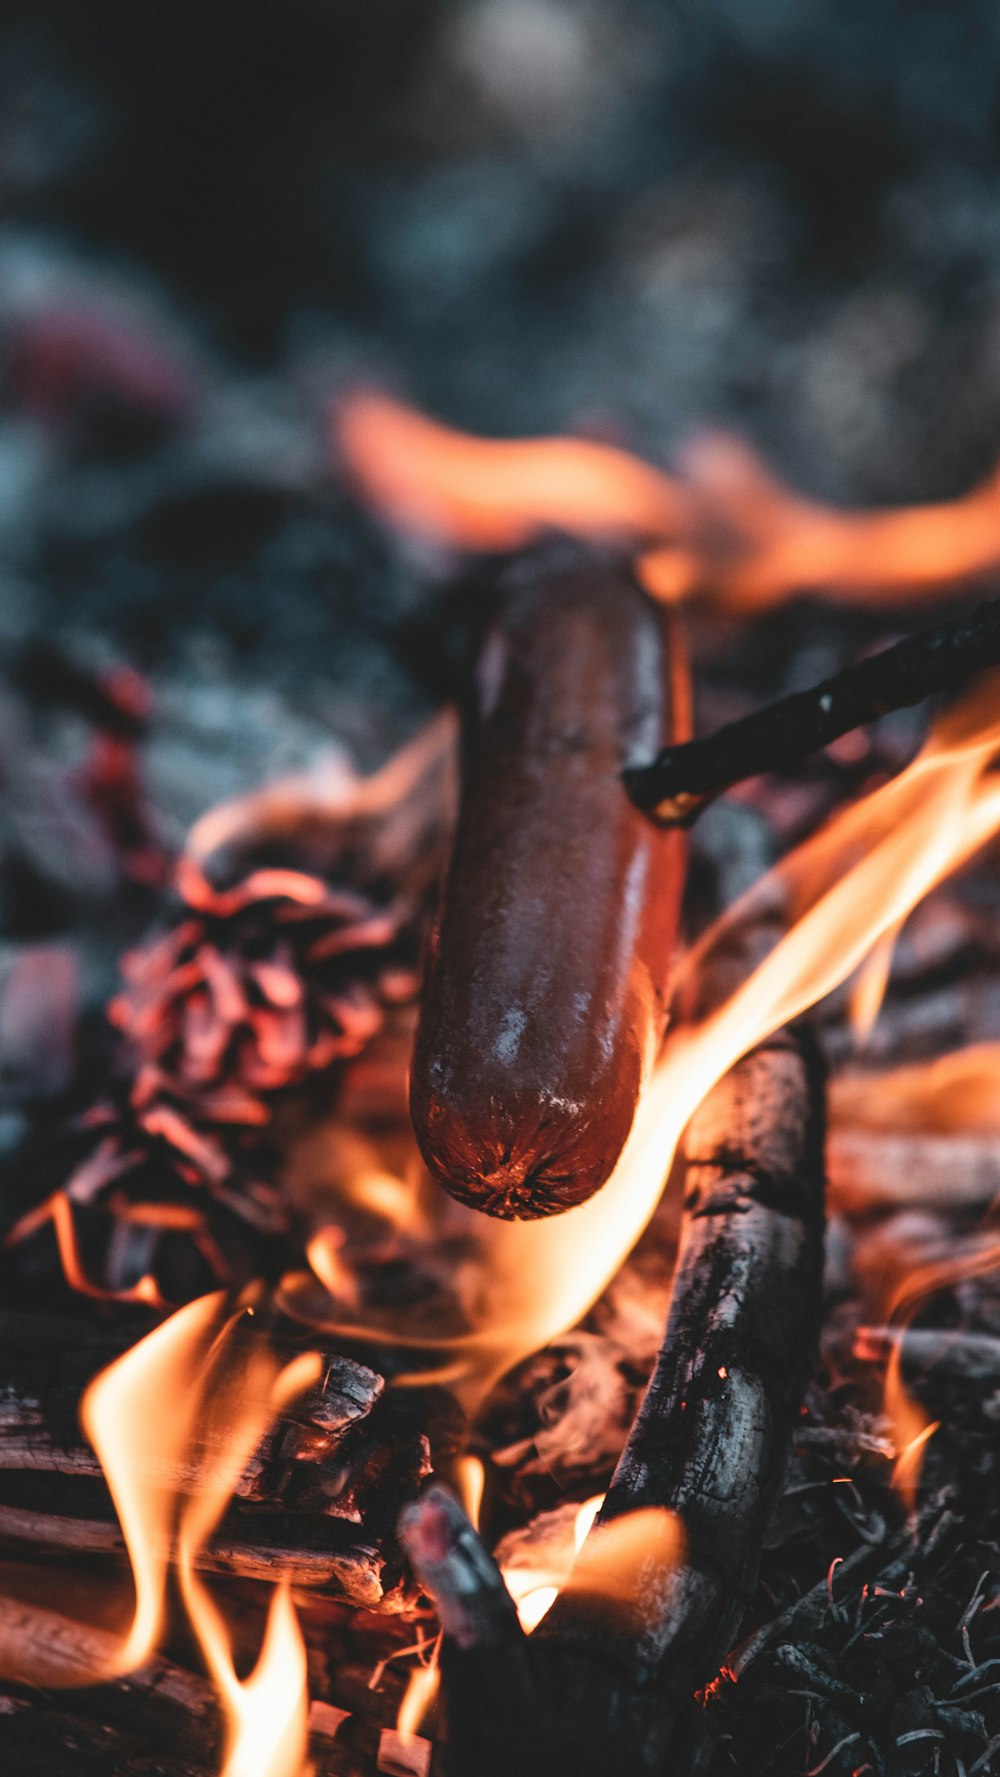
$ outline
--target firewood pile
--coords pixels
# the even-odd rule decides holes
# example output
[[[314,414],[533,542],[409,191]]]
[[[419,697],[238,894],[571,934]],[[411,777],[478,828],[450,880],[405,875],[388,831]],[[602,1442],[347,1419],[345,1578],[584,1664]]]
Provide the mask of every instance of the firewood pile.
[[[86,32],[62,0],[0,33],[0,607],[0,1766],[78,1777],[322,1777],[677,1776],[986,1777],[1000,1766],[1000,779],[995,244],[969,56],[937,11],[922,36],[863,19],[839,38],[825,0],[749,30],[724,6],[624,9],[616,30],[583,5],[392,0],[377,31],[348,0],[293,6],[273,34],[243,9],[155,14],[150,47],[110,0]]]

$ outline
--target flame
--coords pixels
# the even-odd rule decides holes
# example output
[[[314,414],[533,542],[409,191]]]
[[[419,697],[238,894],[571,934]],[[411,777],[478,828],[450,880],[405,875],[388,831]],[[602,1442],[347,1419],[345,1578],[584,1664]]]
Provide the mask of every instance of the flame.
[[[857,972],[848,1000],[848,1018],[858,1049],[863,1048],[875,1025],[887,990],[899,930],[898,926],[885,933],[874,945]]]
[[[960,585],[995,566],[1000,556],[1000,470],[994,470],[983,483],[955,500],[905,508],[852,512],[834,510],[790,491],[770,474],[747,444],[725,433],[711,433],[692,442],[685,455],[683,473],[709,533],[705,576],[718,597],[746,612],[764,610],[797,591],[828,591],[851,603],[910,604],[951,584]],[[640,576],[656,596],[668,596],[660,577],[676,575],[676,551],[651,552],[641,561]],[[713,559],[712,537],[723,540],[719,559]]]
[[[362,390],[340,402],[333,415],[334,439],[351,478],[364,498],[401,528],[430,539],[476,550],[504,550],[518,547],[546,531],[557,530],[592,539],[662,537],[689,520],[687,495],[672,478],[609,446],[571,438],[551,438],[526,441],[483,440],[452,430],[387,397]]]
[[[198,1299],[180,1310],[101,1373],[88,1387],[81,1404],[81,1423],[100,1461],[119,1518],[133,1572],[136,1600],[133,1623],[107,1676],[132,1670],[151,1655],[161,1627],[164,1594],[177,1509],[176,1470],[186,1462],[195,1438],[200,1402],[199,1390],[184,1385],[203,1368],[218,1327],[225,1297],[218,1293]]]
[[[892,1426],[895,1446],[898,1453],[892,1476],[892,1484],[901,1495],[910,1511],[914,1509],[925,1447],[939,1426],[940,1421],[931,1421],[905,1386],[902,1379],[902,1345],[896,1342],[890,1353],[883,1386],[885,1410]]]
[[[332,1298],[350,1307],[356,1306],[358,1301],[357,1279],[342,1254],[347,1239],[344,1230],[332,1224],[327,1224],[307,1244],[306,1255],[312,1269]]]
[[[565,1589],[641,1605],[648,1594],[655,1589],[654,1576],[661,1576],[677,1567],[682,1557],[685,1544],[682,1522],[676,1513],[664,1507],[644,1507],[595,1526],[592,1533],[581,1538],[577,1555],[566,1581]]]
[[[682,1523],[676,1514],[662,1507],[642,1508],[594,1527],[606,1495],[599,1494],[584,1502],[575,1513],[571,1540],[548,1540],[545,1564],[508,1564],[500,1570],[515,1605],[523,1631],[530,1636],[563,1591],[571,1590],[629,1603],[639,1601],[652,1589],[654,1574],[662,1581],[662,1575],[676,1567],[683,1553],[684,1541]]]
[[[841,1125],[873,1129],[934,1131],[941,1133],[1000,1134],[1000,1042],[983,1042],[952,1052],[933,1060],[882,1071],[838,1077],[831,1082],[829,1103],[831,1119]]]
[[[305,1652],[287,1584],[274,1591],[258,1663],[245,1681],[236,1677],[225,1622],[195,1570],[198,1555],[217,1525],[247,1463],[274,1417],[293,1396],[320,1379],[323,1363],[318,1353],[305,1351],[284,1367],[258,1343],[235,1337],[248,1324],[245,1314],[231,1312],[225,1294],[215,1293],[183,1307],[96,1378],[84,1397],[80,1416],[105,1473],[120,1520],[134,1576],[136,1600],[133,1622],[106,1676],[130,1670],[150,1656],[161,1629],[167,1575],[175,1544],[181,1593],[227,1715],[228,1740],[222,1777],[298,1777],[305,1754],[307,1707]]]
[[[459,1458],[456,1467],[456,1479],[460,1498],[470,1522],[475,1529],[479,1529],[481,1508],[485,1485],[485,1470],[480,1458],[467,1454]]]
[[[986,573],[1000,562],[1000,468],[958,499],[907,508],[849,512],[829,508],[783,487],[742,440],[718,432],[691,442],[676,475],[669,475],[618,449],[570,437],[495,442],[458,433],[382,395],[360,390],[340,401],[331,418],[335,446],[362,497],[404,531],[458,548],[493,550],[517,548],[554,529],[587,539],[620,540],[644,549],[638,563],[639,576],[653,597],[672,603],[695,590],[745,612],[759,611],[803,591],[822,591],[850,603],[910,604]]]
[[[464,1221],[444,1194],[432,1213],[466,1229],[479,1257],[463,1266],[463,1313],[473,1330],[424,1337],[402,1316],[387,1313],[361,1328],[344,1318],[329,1318],[290,1289],[284,1305],[337,1333],[449,1356],[442,1371],[470,1413],[503,1371],[582,1318],[644,1229],[657,1203],[683,1129],[702,1098],[740,1056],[837,987],[860,966],[875,943],[894,930],[930,889],[1000,829],[1000,778],[989,771],[1000,746],[998,677],[985,677],[937,725],[920,754],[900,775],[843,811],[764,879],[699,945],[685,965],[696,971],[732,941],[732,926],[780,897],[796,921],[762,964],[717,1013],[697,1027],[679,1027],[670,1038],[641,1103],[628,1143],[612,1178],[591,1200],[561,1216],[529,1223],[491,1222],[469,1210]]]
[[[15,1222],[5,1235],[5,1245],[14,1245],[48,1221],[52,1224],[64,1277],[72,1289],[85,1296],[95,1299],[163,1308],[166,1304],[154,1278],[146,1273],[132,1286],[120,1289],[106,1289],[92,1282],[87,1273],[80,1250],[72,1198],[68,1187],[62,1187]],[[154,1206],[161,1212],[156,1225],[166,1225],[166,1206]],[[139,1215],[134,1210],[130,1219],[139,1220]]]
[[[411,1743],[420,1730],[436,1699],[440,1684],[440,1669],[437,1663],[437,1641],[431,1664],[414,1666],[397,1715],[397,1734],[404,1745]]]
[[[321,1378],[323,1362],[317,1352],[302,1353],[281,1370],[271,1355],[255,1348],[234,1376],[230,1375],[201,1403],[201,1424],[210,1437],[209,1453],[203,1463],[198,1488],[183,1511],[178,1546],[178,1579],[189,1616],[227,1714],[228,1738],[222,1777],[299,1777],[305,1754],[308,1712],[306,1655],[287,1584],[280,1584],[273,1596],[259,1660],[247,1680],[237,1679],[224,1620],[195,1570],[196,1557],[214,1530],[247,1463],[276,1414],[295,1395]]]
[[[892,1478],[909,1509],[913,1509],[926,1445],[941,1422],[930,1420],[917,1401],[906,1389],[902,1379],[902,1340],[896,1340],[890,1353],[884,1385],[885,1409],[893,1428],[894,1441],[898,1454]],[[891,1327],[905,1328],[930,1296],[975,1276],[988,1275],[1000,1267],[1000,1240],[986,1240],[977,1251],[964,1250],[955,1256],[923,1265],[904,1280],[889,1308],[887,1320]]]

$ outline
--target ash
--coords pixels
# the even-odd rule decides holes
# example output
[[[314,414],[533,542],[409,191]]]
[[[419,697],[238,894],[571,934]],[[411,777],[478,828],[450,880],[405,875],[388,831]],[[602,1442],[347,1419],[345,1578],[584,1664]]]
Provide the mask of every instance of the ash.
[[[1000,455],[1000,238],[995,219],[1000,19],[976,0],[923,5],[628,0],[611,11],[584,0],[391,0],[254,7],[43,3],[8,7],[0,33],[0,918],[0,1209],[5,1230],[24,1221],[113,1138],[135,1158],[136,1068],[103,1010],[120,991],[119,958],[179,928],[172,870],[189,828],[205,811],[294,773],[325,784],[377,768],[464,684],[480,619],[476,598],[439,553],[392,538],[351,500],[330,458],[328,404],[357,381],[380,381],[455,424],[497,435],[582,429],[666,463],[708,423],[739,429],[802,492],[854,505],[946,499],[974,483]],[[881,1071],[1000,1037],[1000,900],[993,856],[929,898],[905,928],[882,1013],[860,1048],[839,995],[817,1013],[833,1075],[827,1315],[821,1357],[739,1645],[702,1695],[705,1772],[974,1777],[1000,1760],[1000,1291],[983,1260],[1000,1176],[1000,1124],[927,1140],[912,1115],[887,1131],[872,1114]],[[584,1324],[504,1378],[482,1411],[472,1446],[491,1464],[491,1526],[514,1565],[607,1483],[655,1355],[669,1292],[677,1191]],[[161,1119],[135,1164],[161,1204],[192,1187],[184,1165],[217,1180],[200,1245],[169,1240],[161,1278],[177,1296],[258,1271],[263,1236],[296,1240],[294,1182],[321,1144],[329,1084],[304,1083],[299,1049],[271,1087],[281,1098],[262,1149],[255,1108],[220,1116],[218,1068],[159,1089],[196,1144]],[[834,671],[895,633],[879,615],[802,599],[750,625],[696,618],[698,720],[705,730]],[[411,1627],[315,1599],[303,1607],[318,1702],[352,1711],[349,1730],[311,1746],[318,1772],[369,1772],[398,1701]],[[55,1771],[201,1770],[90,1692],[70,1705],[0,1693],[0,1748]],[[913,713],[759,791],[780,847],[912,756],[924,727]],[[398,1093],[412,949],[370,958],[362,1004],[371,1026],[327,1060],[365,1140],[372,1104]],[[912,1320],[903,1373],[938,1424],[910,1512],[890,1485],[896,1452],[882,1404],[884,1302],[923,1265],[942,1271]],[[44,1222],[2,1259],[7,1303],[81,1314]],[[149,1241],[107,1243],[98,1194],[125,1186],[106,1147],[81,1251],[107,1287],[126,1287],[151,1259]],[[241,946],[240,964],[310,977],[302,925]],[[365,1277],[431,1301],[442,1280],[372,1251]],[[713,891],[710,835],[691,876],[691,923]],[[351,884],[356,922],[387,914],[383,885]],[[292,1177],[292,1217],[260,1183],[278,1154]],[[262,1608],[233,1581],[251,1639]],[[455,1230],[440,1272],[463,1263],[462,1229]]]

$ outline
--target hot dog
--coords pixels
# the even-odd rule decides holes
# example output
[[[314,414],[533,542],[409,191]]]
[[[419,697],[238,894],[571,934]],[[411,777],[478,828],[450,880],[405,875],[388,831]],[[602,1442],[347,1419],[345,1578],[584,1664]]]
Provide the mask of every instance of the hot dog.
[[[684,690],[669,619],[619,563],[577,559],[557,566],[521,567],[506,588],[505,601],[483,649],[458,826],[428,960],[410,1082],[411,1112],[420,1149],[432,1174],[456,1197],[497,1217],[523,1219],[555,1214],[587,1199],[607,1180],[626,1140],[641,1089],[662,1036],[683,881],[685,848],[681,832],[657,830],[629,801],[621,771],[684,735]]]

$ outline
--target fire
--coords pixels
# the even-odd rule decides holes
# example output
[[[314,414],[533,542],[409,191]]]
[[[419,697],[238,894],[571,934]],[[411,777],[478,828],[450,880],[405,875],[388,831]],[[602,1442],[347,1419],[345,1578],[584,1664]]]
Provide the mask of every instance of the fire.
[[[876,943],[859,969],[852,986],[848,1007],[848,1016],[857,1047],[863,1048],[875,1025],[887,990],[899,928],[887,932]]]
[[[159,1634],[178,1503],[175,1474],[187,1461],[196,1437],[200,1391],[187,1384],[203,1369],[218,1328],[225,1298],[220,1294],[202,1297],[176,1313],[97,1377],[87,1390],[80,1409],[83,1428],[99,1457],[120,1522],[132,1567],[137,1602],[132,1626],[116,1656],[114,1672],[128,1672],[150,1656]]]
[[[1000,1042],[982,1042],[926,1062],[873,1073],[846,1074],[830,1083],[831,1118],[845,1125],[888,1130],[926,1130],[944,1133],[960,1131],[985,1135],[1000,1133]]]
[[[955,500],[898,510],[839,512],[785,489],[741,440],[715,432],[698,439],[688,448],[683,466],[686,481],[710,528],[724,541],[722,562],[707,562],[712,576],[720,575],[718,595],[744,612],[766,609],[795,592],[822,591],[849,603],[911,604],[950,585],[960,585],[994,567],[1000,557],[1000,470],[994,470],[982,484]],[[659,577],[677,575],[674,551],[648,553],[641,565],[641,577],[655,595],[670,596]]]
[[[400,529],[456,548],[494,550],[517,548],[550,531],[630,545],[640,550],[639,575],[652,595],[670,603],[696,590],[744,612],[757,612],[803,591],[821,591],[846,602],[906,605],[979,577],[1000,563],[1000,470],[956,500],[905,509],[851,512],[834,510],[785,488],[739,439],[712,433],[690,444],[677,474],[671,476],[618,449],[572,437],[490,442],[449,429],[386,397],[361,390],[339,402],[332,419],[335,445],[361,495]]]
[[[323,1367],[318,1353],[304,1352],[284,1367],[247,1332],[248,1314],[231,1312],[225,1295],[217,1293],[188,1304],[131,1349],[92,1383],[81,1407],[84,1427],[102,1464],[120,1520],[133,1571],[137,1601],[132,1626],[116,1654],[112,1672],[127,1672],[150,1656],[161,1630],[168,1570],[175,1555],[182,1596],[228,1717],[228,1740],[222,1777],[297,1777],[304,1760],[307,1711],[305,1652],[287,1584],[274,1593],[258,1663],[245,1681],[236,1677],[225,1622],[196,1571],[197,1557],[218,1524],[246,1464],[274,1417],[293,1396],[319,1379]]]
[[[604,1502],[605,1494],[597,1494],[577,1508],[569,1536],[563,1531],[561,1514],[552,1514],[557,1524],[557,1533],[546,1537],[540,1559],[529,1548],[527,1560],[512,1560],[501,1567],[503,1579],[516,1607],[519,1621],[524,1632],[530,1635],[545,1616],[569,1581],[574,1562]]]
[[[490,1222],[441,1198],[419,1203],[416,1184],[366,1163],[344,1198],[386,1218],[400,1237],[431,1244],[446,1223],[475,1252],[453,1268],[460,1330],[423,1335],[400,1309],[367,1322],[345,1232],[335,1222],[316,1230],[307,1250],[312,1275],[286,1282],[287,1303],[329,1329],[435,1355],[470,1413],[503,1371],[580,1320],[613,1276],[652,1215],[684,1128],[702,1098],[739,1057],[857,972],[856,1015],[861,1029],[877,1014],[898,927],[922,898],[1000,829],[998,680],[994,675],[977,686],[939,723],[918,758],[895,779],[840,814],[794,853],[701,942],[684,967],[696,971],[728,940],[734,925],[779,893],[791,919],[787,934],[717,1013],[670,1036],[613,1179],[589,1202],[557,1218],[529,1223]],[[665,547],[642,560],[647,585],[671,599],[706,580],[707,565],[721,597],[753,610],[803,586],[834,584],[845,597],[895,596],[965,578],[1000,557],[1000,491],[994,480],[954,504],[905,513],[836,515],[792,496],[718,440],[680,483],[610,448],[571,440],[516,444],[471,442],[375,396],[347,402],[338,419],[340,440],[359,486],[399,523],[440,539],[477,548],[510,548],[548,528]],[[237,1677],[228,1628],[197,1568],[249,1458],[283,1403],[320,1376],[320,1359],[310,1352],[286,1366],[246,1334],[246,1317],[215,1294],[179,1310],[90,1385],[83,1407],[84,1425],[106,1474],[131,1560],[135,1586],[134,1619],[105,1677],[147,1660],[161,1631],[168,1574],[175,1559],[181,1595],[228,1717],[223,1777],[298,1777],[306,1753],[306,1654],[287,1584],[274,1592],[258,1662],[247,1679]],[[612,1593],[654,1561],[660,1571],[679,1559],[681,1530],[672,1513],[642,1512],[591,1529],[603,1501],[597,1497],[578,1510],[569,1558],[548,1568],[504,1570],[524,1628],[530,1634],[565,1586]],[[994,1129],[999,1044],[941,1065],[938,1115],[955,1114],[956,1094]],[[186,861],[188,900],[233,908],[262,887],[312,906],[323,885],[294,871],[262,871],[220,897],[202,873],[197,845]],[[922,1451],[933,1431],[902,1388],[897,1351],[887,1379],[887,1402],[896,1428],[897,1480],[913,1495]],[[414,1672],[398,1719],[401,1738],[415,1734],[433,1701],[438,1678],[435,1655]],[[86,1287],[68,1211],[51,1210],[70,1273]],[[909,1284],[897,1320],[942,1281],[940,1269]],[[477,1517],[483,1477],[468,1463],[464,1479],[471,1515]],[[914,1085],[901,1074],[884,1104],[912,1102]],[[230,835],[217,822],[199,834],[204,847]],[[319,1316],[311,1306],[317,1279],[328,1297]]]
[[[936,884],[1000,829],[1000,777],[990,771],[1000,743],[996,677],[983,680],[939,722],[918,757],[899,776],[845,810],[794,852],[715,928],[688,958],[685,969],[696,970],[729,940],[733,925],[780,896],[794,923],[769,956],[716,1014],[697,1027],[679,1027],[668,1041],[640,1108],[624,1154],[610,1182],[591,1201],[558,1217],[534,1223],[494,1223],[442,1200],[429,1213],[465,1227],[478,1255],[457,1278],[467,1330],[424,1338],[400,1315],[385,1314],[362,1330],[382,1341],[448,1358],[437,1379],[447,1378],[471,1412],[502,1372],[579,1320],[613,1276],[652,1215],[685,1124],[703,1097],[740,1056],[841,984]],[[360,1331],[347,1317],[328,1319],[303,1297],[299,1309],[340,1334]]]
[[[885,1409],[892,1425],[894,1442],[898,1453],[892,1481],[909,1508],[913,1509],[925,1447],[941,1422],[931,1420],[905,1387],[902,1378],[902,1342],[897,1342],[890,1353],[884,1385]],[[957,1257],[923,1265],[906,1278],[889,1307],[887,1318],[891,1327],[905,1328],[930,1296],[972,1276],[989,1274],[1000,1267],[1000,1240],[983,1239],[978,1251],[964,1251]]]
[[[397,1716],[397,1732],[401,1741],[405,1744],[412,1741],[420,1730],[436,1699],[440,1684],[440,1670],[436,1659],[437,1643],[435,1643],[435,1653],[430,1663],[416,1665],[412,1672]]]
[[[830,1083],[830,1116],[841,1125],[885,1131],[963,1132],[994,1136],[1000,1129],[997,1087],[1000,1080],[1000,1044],[983,1042],[928,1061],[879,1072],[842,1076]],[[928,1297],[970,1276],[1000,1267],[1000,1245],[984,1231],[955,1258],[922,1265],[905,1277],[887,1302],[876,1305],[889,1325],[891,1342],[884,1381],[884,1404],[897,1454],[892,1482],[912,1511],[926,1446],[938,1428],[903,1383],[902,1368],[905,1330]],[[856,1355],[868,1358],[877,1356],[877,1343],[861,1328],[856,1343]]]
[[[544,532],[559,530],[595,540],[661,538],[689,521],[687,496],[672,478],[609,446],[566,437],[512,442],[480,440],[447,428],[394,401],[370,392],[358,392],[340,404],[333,416],[334,437],[349,474],[363,496],[401,528],[432,540],[477,550],[501,550],[519,547]]]
[[[529,1548],[526,1561],[513,1560],[500,1568],[506,1585],[515,1603],[522,1629],[530,1636],[563,1591],[576,1591],[627,1604],[640,1603],[653,1576],[662,1585],[664,1575],[676,1568],[683,1554],[684,1542],[682,1523],[676,1514],[662,1507],[642,1508],[602,1524],[595,1524],[606,1497],[599,1493],[577,1508],[569,1537],[557,1529],[545,1539],[543,1558],[532,1560]]]

